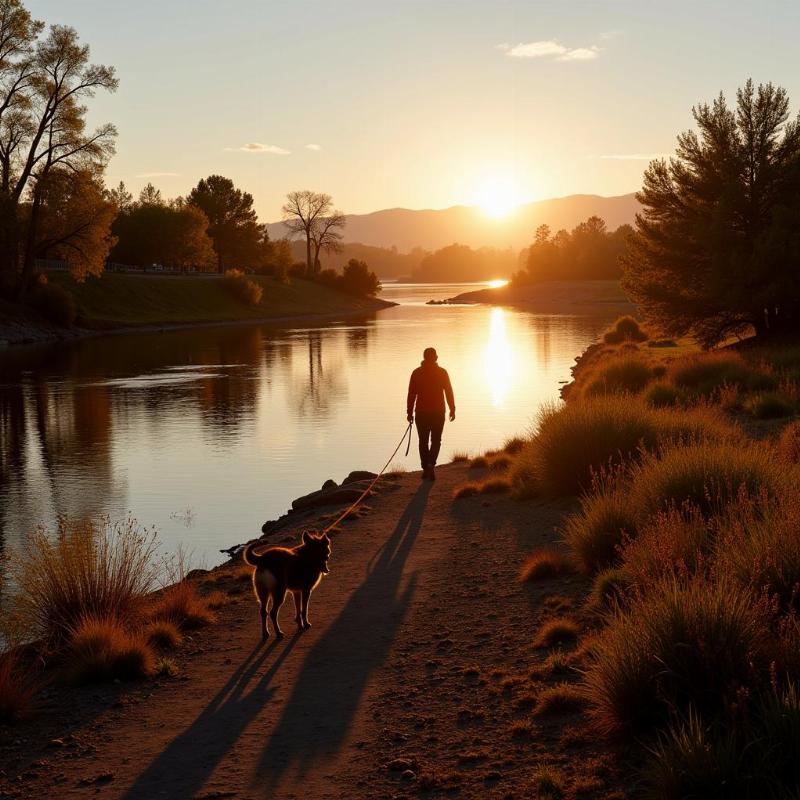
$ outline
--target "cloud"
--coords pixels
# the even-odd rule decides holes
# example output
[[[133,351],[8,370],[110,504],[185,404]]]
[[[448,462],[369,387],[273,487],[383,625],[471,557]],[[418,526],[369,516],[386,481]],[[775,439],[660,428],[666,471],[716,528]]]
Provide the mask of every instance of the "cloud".
[[[238,147],[230,147],[224,148],[225,151],[232,152],[243,152],[260,154],[265,153],[277,155],[288,155],[290,151],[275,145],[265,144],[256,142],[252,142]]]
[[[600,54],[600,49],[595,44],[587,47],[569,48],[555,40],[541,40],[536,42],[520,43],[513,46],[507,43],[499,45],[499,49],[503,50],[509,57],[527,59],[550,59],[560,61],[583,61],[595,59]]]
[[[599,159],[604,160],[640,161],[649,161],[664,158],[668,158],[674,155],[674,153],[659,153],[641,154],[635,153],[633,154],[611,154],[598,156]]]
[[[317,144],[308,144],[304,146],[306,149],[317,152],[322,150],[322,149],[321,145]]]
[[[146,173],[141,173],[136,175],[137,178],[152,178],[175,177],[179,177],[181,173],[173,172],[148,172]]]

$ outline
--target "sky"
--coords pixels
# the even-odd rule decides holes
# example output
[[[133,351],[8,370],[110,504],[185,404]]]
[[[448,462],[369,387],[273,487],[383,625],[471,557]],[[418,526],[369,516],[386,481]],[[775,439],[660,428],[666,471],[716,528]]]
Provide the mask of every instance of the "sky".
[[[90,123],[114,122],[119,130],[117,153],[106,172],[109,185],[123,181],[135,193],[150,180],[169,198],[184,194],[204,176],[223,173],[253,195],[261,221],[278,221],[286,193],[297,188],[328,192],[344,213],[364,213],[384,208],[442,208],[459,204],[480,205],[493,215],[504,215],[515,203],[578,193],[617,195],[637,190],[649,158],[673,152],[676,134],[692,126],[691,107],[722,92],[731,97],[747,78],[786,86],[796,111],[800,102],[800,62],[795,45],[800,34],[800,3],[787,1],[737,2],[607,0],[603,2],[515,0],[296,0],[290,3],[265,0],[27,0],[29,11],[47,23],[71,24],[91,47],[94,61],[116,66],[121,87],[115,94],[99,96],[91,102]]]

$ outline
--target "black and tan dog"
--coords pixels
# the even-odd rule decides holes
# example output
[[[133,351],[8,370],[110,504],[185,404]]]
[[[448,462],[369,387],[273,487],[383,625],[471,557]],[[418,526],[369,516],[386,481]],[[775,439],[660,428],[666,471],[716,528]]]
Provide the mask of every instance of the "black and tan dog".
[[[272,547],[261,553],[255,553],[256,543],[247,546],[243,554],[245,562],[254,567],[253,578],[254,590],[260,605],[262,639],[268,639],[267,610],[268,601],[271,597],[271,607],[269,612],[276,637],[282,638],[283,634],[278,622],[278,613],[284,601],[287,590],[293,594],[298,630],[309,628],[308,606],[311,593],[323,576],[329,572],[327,563],[331,553],[331,543],[327,534],[316,535],[305,531],[300,544],[294,548]]]

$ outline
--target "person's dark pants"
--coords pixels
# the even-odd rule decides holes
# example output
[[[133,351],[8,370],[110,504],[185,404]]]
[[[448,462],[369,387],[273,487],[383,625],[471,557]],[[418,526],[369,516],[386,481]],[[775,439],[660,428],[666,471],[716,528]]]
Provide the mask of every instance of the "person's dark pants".
[[[445,422],[445,416],[444,412],[435,411],[431,412],[417,412],[415,419],[419,440],[419,451],[422,468],[435,466],[440,451],[442,434]]]

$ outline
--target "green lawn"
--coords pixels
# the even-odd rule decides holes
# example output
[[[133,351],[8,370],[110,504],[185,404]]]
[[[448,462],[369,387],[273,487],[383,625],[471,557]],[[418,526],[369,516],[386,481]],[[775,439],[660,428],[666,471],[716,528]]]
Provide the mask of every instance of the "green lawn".
[[[83,283],[76,283],[67,273],[49,274],[49,280],[66,288],[74,295],[78,308],[78,325],[97,328],[140,325],[220,322],[244,319],[276,318],[375,309],[374,301],[350,296],[308,281],[293,279],[287,284],[279,283],[268,277],[249,276],[263,287],[263,298],[258,306],[245,306],[231,296],[224,288],[219,277],[140,275],[108,273],[99,278],[90,277]]]

